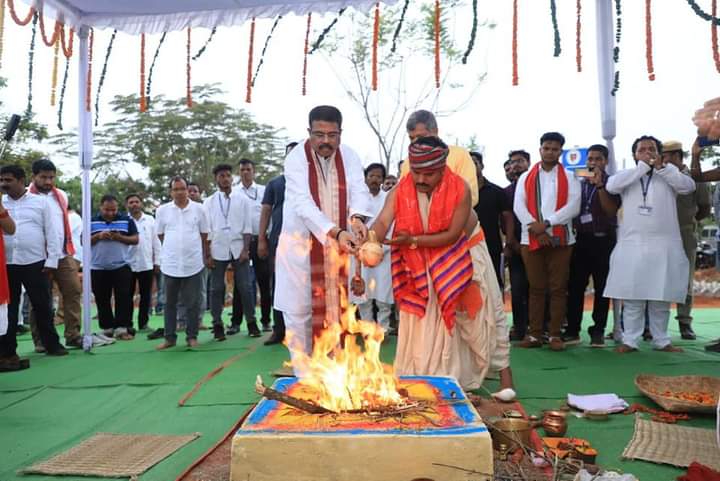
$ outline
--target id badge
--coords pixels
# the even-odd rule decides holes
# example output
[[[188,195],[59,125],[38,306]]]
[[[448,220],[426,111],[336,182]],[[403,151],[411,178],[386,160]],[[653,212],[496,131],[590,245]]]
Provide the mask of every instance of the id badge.
[[[590,213],[585,214],[580,216],[580,220],[581,224],[588,224],[592,222],[593,220],[592,214]]]
[[[638,206],[638,214],[644,216],[651,216],[652,214],[652,209],[654,209],[650,206],[645,205],[642,205]]]

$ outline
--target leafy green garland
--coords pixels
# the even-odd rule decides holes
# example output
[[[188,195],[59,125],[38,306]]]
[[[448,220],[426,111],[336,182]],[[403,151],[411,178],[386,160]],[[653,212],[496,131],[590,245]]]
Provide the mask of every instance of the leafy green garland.
[[[694,13],[704,20],[713,22],[716,25],[720,25],[720,18],[714,17],[702,10],[700,6],[693,0],[687,0]]]
[[[149,109],[151,101],[151,95],[152,77],[154,69],[159,53],[160,49],[164,42],[167,36],[167,32],[163,32],[153,57],[153,60],[150,67],[147,80],[146,91],[146,104]]]
[[[258,64],[255,71],[250,85],[254,88],[257,77],[259,73],[260,69],[264,62],[264,57],[270,41],[273,34],[279,22],[282,18],[282,15],[279,15],[275,20],[267,37],[264,44]]]
[[[615,40],[616,42],[613,52],[613,59],[615,64],[619,64],[620,56],[620,45],[622,30],[622,15],[621,0],[615,0],[616,24]],[[614,84],[611,92],[611,96],[615,96],[620,87],[620,73],[618,68],[614,75]]]
[[[462,64],[467,64],[467,59],[472,50],[473,50],[476,37],[478,24],[477,15],[477,0],[473,0],[472,4],[473,12],[473,21],[471,33],[469,42],[466,50],[462,58]]]
[[[192,58],[193,61],[197,60],[201,56],[202,56],[205,51],[207,47],[213,39],[217,29],[217,27],[213,27],[209,36],[205,42],[202,46]]]
[[[393,35],[392,46],[390,52],[392,54],[396,53],[397,41],[402,27],[405,19],[410,0],[405,0],[399,21]]]
[[[323,30],[313,44],[311,50],[307,53],[310,55],[314,53],[321,45],[327,35],[337,23],[342,15],[346,9],[344,6],[338,13],[331,23],[326,27]]]
[[[560,53],[561,53],[560,36],[557,18],[557,11],[556,0],[550,0],[551,19],[553,27],[554,35],[554,57],[559,57]]]
[[[35,42],[37,30],[38,16],[36,11],[33,16],[32,31],[28,60],[28,92],[27,105],[25,113],[25,118],[28,119],[32,116],[32,101],[33,97],[32,93],[33,81]]]
[[[66,89],[69,71],[70,61],[70,57],[66,57],[66,62],[61,90],[60,96],[58,104],[58,121],[57,126],[59,130],[63,131],[63,112]]]
[[[98,127],[99,117],[99,106],[100,94],[103,87],[108,65],[109,60],[112,49],[117,33],[117,29],[114,29],[107,48],[105,58],[98,84],[95,100],[95,120],[94,125]]]

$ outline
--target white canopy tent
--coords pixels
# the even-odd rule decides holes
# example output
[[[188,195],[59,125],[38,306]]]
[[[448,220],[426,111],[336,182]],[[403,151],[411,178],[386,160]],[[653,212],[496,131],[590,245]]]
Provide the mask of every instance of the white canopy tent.
[[[212,27],[239,25],[252,18],[270,18],[291,13],[301,15],[311,12],[336,12],[345,7],[351,6],[359,10],[368,10],[375,4],[375,0],[325,0],[315,2],[304,0],[61,0],[23,0],[43,12],[47,19],[54,18],[75,29],[79,37],[78,91],[79,135],[79,159],[82,170],[83,245],[90,246],[90,215],[92,211],[90,178],[93,140],[91,112],[85,110],[88,57],[88,37],[90,28],[111,28],[131,34],[156,33],[184,29],[188,27]],[[612,0],[596,0],[596,8],[598,67],[602,133],[610,151],[610,171],[615,169],[613,142],[616,130],[615,99],[611,94],[614,78],[614,67],[612,55],[614,46],[613,37],[614,33]],[[90,303],[91,285],[87,267],[83,279],[83,346],[87,352],[92,346]],[[91,266],[91,249],[83,249],[83,266]],[[395,4],[398,0],[382,0],[386,4]]]

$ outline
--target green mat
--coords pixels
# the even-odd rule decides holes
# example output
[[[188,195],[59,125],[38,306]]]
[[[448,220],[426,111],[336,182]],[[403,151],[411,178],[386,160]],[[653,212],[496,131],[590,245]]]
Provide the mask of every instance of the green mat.
[[[55,476],[17,476],[17,470],[64,450],[97,432],[180,434],[199,432],[202,436],[157,465],[140,478],[145,481],[171,481],[219,439],[258,398],[253,389],[256,374],[261,374],[267,383],[272,382],[271,375],[289,357],[284,346],[262,346],[264,338],[252,339],[244,333],[229,337],[225,343],[215,343],[210,332],[201,330],[198,348],[190,350],[184,347],[181,333],[178,348],[156,353],[154,346],[162,341],[147,341],[143,333],[134,340],[94,349],[92,355],[75,350],[68,357],[52,358],[34,353],[29,334],[19,337],[19,352],[31,359],[31,370],[0,374],[0,476],[1,481],[26,480],[59,481]],[[562,353],[553,353],[546,349],[530,350],[512,349],[512,366],[520,399],[528,412],[536,413],[545,408],[556,407],[564,401],[568,392],[579,394],[615,392],[630,402],[640,402],[652,406],[634,387],[633,380],[637,373],[718,375],[720,355],[704,352],[701,345],[720,335],[717,320],[720,310],[696,310],[695,328],[700,340],[695,342],[680,341],[673,330],[674,341],[688,351],[683,354],[655,353],[646,345],[640,353],[623,356],[612,353],[612,342],[604,349],[593,349],[583,346],[573,347]],[[588,439],[600,452],[599,463],[633,473],[642,480],[670,480],[681,474],[682,470],[639,461],[622,461],[619,456],[632,435],[633,416],[615,415],[607,422],[593,422],[571,418],[568,434]],[[238,359],[209,381],[181,408],[177,403],[210,371],[237,354]],[[395,338],[391,338],[383,348],[382,359],[391,363],[395,348]],[[688,425],[712,428],[715,420],[709,416],[694,418]],[[497,388],[497,381],[488,381],[486,388],[492,391]],[[160,327],[162,320],[153,316],[151,326]]]

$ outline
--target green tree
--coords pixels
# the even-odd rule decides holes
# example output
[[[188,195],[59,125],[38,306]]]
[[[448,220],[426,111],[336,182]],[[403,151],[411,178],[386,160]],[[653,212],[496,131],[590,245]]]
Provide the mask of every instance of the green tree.
[[[139,165],[147,171],[150,183],[145,187],[148,195],[157,200],[166,199],[168,195],[167,182],[173,175],[182,175],[198,184],[205,190],[210,190],[213,184],[212,169],[218,163],[228,163],[235,165],[243,156],[256,162],[258,182],[265,182],[281,172],[284,140],[279,130],[269,125],[257,123],[250,114],[215,99],[223,93],[216,85],[203,85],[193,88],[194,106],[188,109],[185,98],[169,99],[160,95],[153,97],[151,105],[147,112],[139,112],[139,98],[135,95],[117,96],[110,102],[118,120],[106,124],[95,132],[94,147],[93,180],[124,179],[124,182],[139,183],[130,175],[130,166]],[[77,133],[57,135],[53,140],[65,155],[77,155]]]

